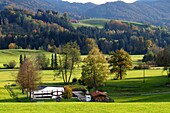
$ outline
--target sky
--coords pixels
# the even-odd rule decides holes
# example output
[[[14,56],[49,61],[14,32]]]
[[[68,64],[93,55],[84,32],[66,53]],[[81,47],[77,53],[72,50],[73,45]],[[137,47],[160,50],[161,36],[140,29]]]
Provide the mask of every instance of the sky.
[[[64,0],[62,1],[67,1],[72,3],[73,2],[84,3],[91,2],[97,4],[103,4],[107,2],[112,2],[119,1],[123,1],[127,3],[132,3],[136,1],[137,0]]]

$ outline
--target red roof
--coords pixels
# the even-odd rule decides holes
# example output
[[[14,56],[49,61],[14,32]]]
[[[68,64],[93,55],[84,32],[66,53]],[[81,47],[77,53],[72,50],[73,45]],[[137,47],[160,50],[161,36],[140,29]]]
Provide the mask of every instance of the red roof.
[[[95,91],[90,93],[92,96],[93,97],[95,97],[100,95],[105,96],[106,96],[108,95],[103,92],[99,91]]]
[[[71,20],[69,21],[73,23],[78,23],[78,20],[73,19]]]

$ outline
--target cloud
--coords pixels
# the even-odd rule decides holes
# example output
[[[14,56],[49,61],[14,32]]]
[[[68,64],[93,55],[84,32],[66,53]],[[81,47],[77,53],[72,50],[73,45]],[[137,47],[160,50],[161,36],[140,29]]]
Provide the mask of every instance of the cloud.
[[[103,4],[107,2],[112,2],[119,1],[123,1],[127,3],[132,3],[136,1],[137,0],[80,0],[82,1],[78,0],[64,0],[62,1],[67,1],[72,3],[73,2],[84,3],[91,2],[97,4]]]

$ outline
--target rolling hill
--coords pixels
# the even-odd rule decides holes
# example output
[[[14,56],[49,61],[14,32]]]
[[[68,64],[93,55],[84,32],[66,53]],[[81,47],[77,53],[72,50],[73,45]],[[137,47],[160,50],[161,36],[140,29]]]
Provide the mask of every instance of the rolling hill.
[[[169,2],[165,0],[163,1],[164,0],[160,1],[152,1],[154,2],[148,1],[139,1],[132,4],[128,4],[120,1],[119,2],[107,3],[102,5],[96,6],[88,10],[86,13],[87,16],[92,17],[102,18],[105,17],[115,19],[120,19],[134,21],[142,21],[147,23],[151,23],[157,25],[169,25],[170,18],[169,15],[170,8],[169,10],[170,3],[170,2]]]
[[[53,51],[53,47],[58,47],[62,44],[63,45],[71,41],[76,41],[80,47],[82,54],[88,54],[87,44],[86,40],[90,37],[96,40],[99,47],[103,53],[108,53],[117,49],[124,48],[128,52],[132,54],[145,54],[147,51],[147,41],[151,41],[153,45],[154,44],[159,47],[164,47],[170,43],[169,37],[170,37],[169,29],[165,27],[158,27],[150,25],[144,23],[127,21],[123,20],[119,21],[118,20],[102,19],[90,19],[80,20],[79,23],[74,23],[74,29],[69,20],[67,13],[62,14],[54,11],[46,10],[48,11],[39,10],[34,14],[29,11],[12,8],[1,10],[0,15],[0,38],[0,49],[14,48],[41,49],[49,51]]]
[[[97,18],[103,18],[116,19],[134,21],[149,23],[149,24],[162,25],[170,26],[170,7],[169,9],[170,4],[169,0],[138,0],[137,2],[129,4],[120,1],[116,2],[109,2],[105,4],[100,5],[96,5],[92,3],[88,3],[84,4],[80,3],[71,3],[60,0],[11,0],[0,0],[0,9],[2,9],[5,7],[14,7],[28,9],[32,11],[36,11],[38,9],[49,10],[54,10],[62,13],[65,12],[69,12],[70,15],[72,15],[72,18],[80,19],[85,17],[90,18],[90,17]]]

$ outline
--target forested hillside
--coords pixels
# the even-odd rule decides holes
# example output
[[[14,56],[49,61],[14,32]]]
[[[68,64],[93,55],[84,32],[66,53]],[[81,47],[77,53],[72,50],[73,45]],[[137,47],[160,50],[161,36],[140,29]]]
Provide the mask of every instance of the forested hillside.
[[[158,27],[146,24],[136,23],[131,23],[127,21],[118,21],[112,20],[104,24],[103,28],[79,26],[76,30],[70,22],[70,19],[67,13],[62,14],[51,10],[43,11],[45,10],[39,10],[35,13],[26,10],[22,10],[13,8],[8,8],[0,12],[0,49],[15,48],[19,48],[42,49],[48,51],[53,51],[54,48],[59,47],[59,45],[63,45],[70,41],[74,42],[75,41],[79,44],[82,54],[86,54],[89,52],[87,47],[90,42],[89,38],[95,39],[99,47],[103,53],[108,53],[117,49],[123,48],[132,54],[142,54],[146,53],[149,49],[157,49],[160,47],[164,47],[170,44],[170,31],[165,27]]]
[[[4,8],[5,7],[15,7],[28,10],[36,12],[39,9],[48,10],[48,9],[63,13],[66,12],[67,12],[75,18],[80,19],[78,18],[82,18],[85,16],[83,16],[86,11],[91,8],[95,6],[95,4],[89,3],[85,4],[79,3],[70,3],[65,1],[59,0],[0,0],[0,6],[3,6],[1,7],[0,8],[0,10]]]
[[[129,20],[133,21],[144,22],[153,24],[158,25],[165,25],[170,26],[170,15],[170,7],[169,9],[170,4],[169,0],[159,0],[155,1],[138,1],[132,4],[129,4],[119,1],[120,2],[108,3],[102,5],[96,6],[88,10],[86,13],[89,17],[106,18],[118,19]]]
[[[117,2],[109,2],[105,4],[99,5],[97,5],[90,3],[83,4],[79,3],[70,3],[65,1],[59,0],[0,0],[0,10],[4,8],[5,7],[15,7],[25,9],[36,12],[39,9],[48,10],[52,10],[63,13],[68,12],[71,17],[74,18],[78,19],[94,17],[92,18],[103,18],[116,19],[133,21],[142,22],[150,24],[165,26],[169,26],[170,28],[170,7],[169,9],[170,4],[169,0],[139,0],[136,2],[130,4],[119,1]]]

